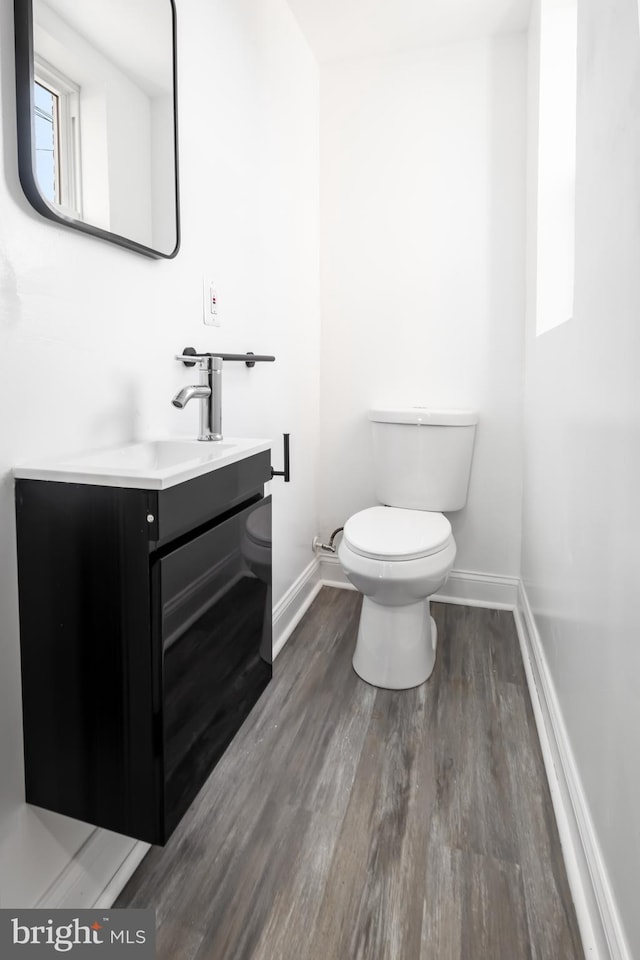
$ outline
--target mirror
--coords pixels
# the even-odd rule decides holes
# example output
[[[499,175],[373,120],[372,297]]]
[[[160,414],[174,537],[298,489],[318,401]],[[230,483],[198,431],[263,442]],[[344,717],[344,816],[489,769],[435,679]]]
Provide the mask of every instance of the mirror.
[[[175,37],[175,9],[173,0],[15,0],[16,70],[19,178],[32,207],[49,219],[153,257],[174,258],[179,246]]]

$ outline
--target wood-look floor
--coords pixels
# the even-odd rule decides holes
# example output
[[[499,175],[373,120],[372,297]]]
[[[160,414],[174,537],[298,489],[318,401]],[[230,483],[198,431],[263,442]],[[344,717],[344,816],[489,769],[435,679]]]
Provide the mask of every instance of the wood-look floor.
[[[416,690],[398,692],[375,689],[356,677],[351,666],[361,600],[355,592],[324,588],[274,665],[274,679],[165,849],[153,848],[121,894],[115,906],[156,907],[159,960],[576,960],[583,956],[511,613],[433,603],[439,634],[437,662],[432,678]]]

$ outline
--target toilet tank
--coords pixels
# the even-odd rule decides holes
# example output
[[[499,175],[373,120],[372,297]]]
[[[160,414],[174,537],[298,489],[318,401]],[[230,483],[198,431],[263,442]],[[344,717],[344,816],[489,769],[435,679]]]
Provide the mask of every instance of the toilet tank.
[[[376,409],[369,412],[373,437],[374,474],[376,496],[381,503],[391,506],[438,512],[459,510],[465,505],[467,498],[477,417],[477,413],[470,410],[440,410],[424,407],[407,407],[394,409]]]

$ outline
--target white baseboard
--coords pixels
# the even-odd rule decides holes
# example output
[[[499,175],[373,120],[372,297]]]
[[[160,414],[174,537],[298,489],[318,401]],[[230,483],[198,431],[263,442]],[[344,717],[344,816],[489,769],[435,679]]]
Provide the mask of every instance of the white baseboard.
[[[273,612],[273,633],[272,654],[275,659],[321,589],[322,585],[319,575],[319,565],[316,557],[307,566],[300,575],[274,607]]]
[[[454,569],[449,576],[441,590],[433,596],[433,600],[450,603],[456,603],[494,609],[515,610],[517,603],[519,579],[514,577],[508,577]]]
[[[150,844],[139,841],[133,841],[128,853],[93,905],[98,908],[103,907],[107,908],[112,906],[114,902],[151,848]]]
[[[567,871],[586,958],[590,960],[632,960],[619,917],[608,877],[555,690],[533,614],[524,587],[520,584],[518,602],[515,618],[536,722]]]
[[[499,609],[515,609],[517,605],[519,578],[498,576],[460,570],[453,570],[439,593],[433,596],[432,600]],[[339,560],[335,555],[323,555],[318,558],[320,570],[320,580],[323,585],[346,589],[354,589],[346,577]]]
[[[68,908],[78,909],[98,907],[107,908],[111,906],[150,848],[149,844],[96,828],[80,849],[34,906],[47,909]]]
[[[319,577],[322,585],[342,589],[356,590],[347,578],[337,556],[332,554],[322,554],[317,557],[319,569]]]

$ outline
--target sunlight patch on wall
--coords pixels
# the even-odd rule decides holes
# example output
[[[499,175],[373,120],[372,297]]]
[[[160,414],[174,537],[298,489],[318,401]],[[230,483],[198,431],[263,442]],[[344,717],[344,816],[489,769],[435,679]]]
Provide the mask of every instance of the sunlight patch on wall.
[[[577,0],[543,0],[541,7],[538,154],[536,335],[540,335],[571,318],[573,311],[574,278],[575,222],[577,23]]]

